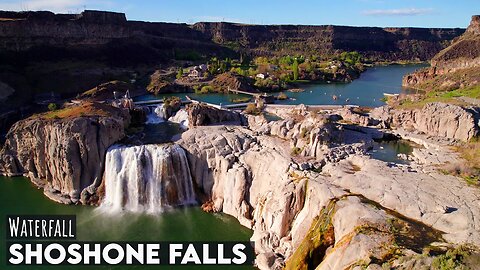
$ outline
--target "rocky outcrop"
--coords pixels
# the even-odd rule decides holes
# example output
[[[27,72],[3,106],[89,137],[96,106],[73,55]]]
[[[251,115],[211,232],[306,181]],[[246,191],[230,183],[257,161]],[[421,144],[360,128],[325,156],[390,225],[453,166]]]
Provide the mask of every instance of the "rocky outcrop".
[[[27,174],[34,182],[43,187],[46,195],[53,199],[62,203],[88,203],[102,180],[105,154],[108,147],[124,137],[124,129],[128,126],[129,117],[127,113],[107,105],[95,104],[86,104],[60,111],[51,118],[49,114],[36,116],[17,122],[8,132],[5,144],[0,154],[2,158],[0,164],[0,168],[3,174],[10,175]],[[94,111],[94,115],[89,115],[89,110]]]
[[[480,68],[480,16],[477,15],[472,17],[471,23],[464,34],[458,38],[454,40],[452,44],[434,56],[431,61],[431,67],[416,72],[405,76],[403,80],[404,87],[420,88],[430,90],[450,90],[458,88],[463,88],[475,85],[480,83],[478,72]]]
[[[190,92],[192,89],[187,86],[178,84],[174,81],[175,79],[173,73],[165,73],[165,71],[157,70],[150,76],[150,81],[147,87],[147,91],[156,95],[162,93],[169,93],[186,92]]]
[[[210,201],[204,208],[213,211],[222,211],[235,217],[244,225],[255,230],[252,239],[255,243],[257,266],[261,269],[347,269],[359,266],[379,267],[383,264],[392,266],[402,263],[402,256],[409,256],[410,263],[416,263],[422,256],[415,256],[423,253],[434,244],[447,247],[453,243],[480,244],[479,221],[474,217],[480,215],[480,208],[476,203],[479,191],[456,178],[435,172],[423,172],[425,165],[394,165],[371,159],[360,152],[342,151],[343,155],[331,160],[325,159],[325,164],[320,168],[301,168],[301,160],[291,154],[292,134],[315,122],[316,116],[306,113],[303,118],[298,118],[293,123],[283,120],[264,123],[260,116],[249,118],[249,127],[223,126],[195,127],[182,134],[182,139],[178,142],[186,151],[193,180],[199,191],[206,196],[205,201]],[[328,123],[323,123],[316,128],[334,131],[325,142],[323,151],[327,152],[350,145],[346,139],[358,131],[342,130],[345,126],[329,127]],[[393,253],[400,257],[398,261],[392,258]],[[332,138],[338,138],[338,142],[332,142]],[[428,264],[431,260],[417,263]]]
[[[428,103],[421,109],[402,110],[400,109],[396,110],[386,106],[374,109],[370,115],[373,118],[382,121],[388,126],[393,127],[401,127],[408,130],[424,133],[428,135],[464,141],[468,141],[473,138],[479,135],[480,131],[480,112],[478,108],[464,108],[453,104],[437,103]]]
[[[259,92],[252,86],[254,82],[249,78],[242,77],[238,75],[231,72],[227,72],[217,76],[211,81],[210,85],[215,89],[219,91],[225,91],[228,89],[232,89],[245,91],[250,92]]]
[[[100,101],[111,100],[115,98],[120,98],[128,91],[133,91],[135,87],[131,84],[126,82],[120,81],[114,80],[116,81],[112,81],[105,83],[101,84],[91,89],[86,91],[79,96],[80,99],[91,101]],[[114,95],[115,92],[116,97]]]
[[[194,102],[194,103],[187,105],[186,110],[188,114],[188,123],[189,127],[202,126],[219,124],[223,123],[227,123],[240,125],[244,123],[244,116],[237,112],[229,110],[221,109],[210,106],[206,104]]]
[[[444,70],[452,71],[452,70],[478,66],[480,65],[480,27],[479,20],[480,22],[480,15],[472,16],[471,23],[464,34],[454,41],[452,45],[443,50],[433,57],[432,61],[432,66],[440,68]]]

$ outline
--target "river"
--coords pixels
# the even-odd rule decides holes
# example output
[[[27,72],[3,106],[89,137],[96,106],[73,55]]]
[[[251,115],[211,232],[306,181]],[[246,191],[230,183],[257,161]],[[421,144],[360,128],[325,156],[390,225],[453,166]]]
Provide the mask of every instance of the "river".
[[[56,203],[50,200],[26,178],[22,177],[9,178],[0,176],[0,217],[5,220],[6,215],[77,215],[77,240],[82,241],[209,241],[249,241],[252,231],[240,225],[236,218],[223,214],[209,214],[204,212],[198,207],[181,208],[154,215],[137,213],[111,215],[100,211],[94,207],[86,206],[65,205]],[[21,267],[17,266],[11,267],[6,266],[5,253],[6,222],[1,222],[0,235],[0,244],[1,269],[86,269],[81,267],[64,266],[56,267],[41,266],[37,267]],[[136,267],[128,266],[108,267],[96,266],[95,269],[155,269],[159,267]],[[251,269],[251,267],[232,267],[232,269]],[[199,267],[193,267],[193,269],[210,269]],[[189,269],[189,267],[182,266],[181,269]],[[160,267],[162,269],[169,269],[169,267]]]
[[[349,104],[362,106],[375,107],[381,106],[385,104],[381,99],[384,97],[384,93],[397,94],[411,91],[402,87],[402,80],[403,76],[425,66],[426,65],[390,65],[388,66],[378,66],[369,68],[357,79],[350,83],[312,83],[299,86],[306,91],[296,93],[286,92],[287,96],[291,99],[283,101],[276,101],[280,104],[293,104],[322,105],[333,104],[340,105]],[[176,94],[150,95],[146,95],[135,98],[138,101],[156,99],[171,96],[178,96],[184,99],[186,95],[198,100],[218,104],[231,104],[233,99],[243,96],[244,95],[211,93],[207,94],[183,93],[174,93]],[[334,100],[332,95],[336,95],[338,99]]]

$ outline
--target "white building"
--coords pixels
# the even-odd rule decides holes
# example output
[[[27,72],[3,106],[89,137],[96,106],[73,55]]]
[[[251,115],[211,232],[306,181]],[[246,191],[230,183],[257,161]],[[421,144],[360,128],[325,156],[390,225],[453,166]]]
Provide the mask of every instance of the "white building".
[[[260,73],[256,75],[256,78],[265,79],[266,77],[266,75],[262,73]]]

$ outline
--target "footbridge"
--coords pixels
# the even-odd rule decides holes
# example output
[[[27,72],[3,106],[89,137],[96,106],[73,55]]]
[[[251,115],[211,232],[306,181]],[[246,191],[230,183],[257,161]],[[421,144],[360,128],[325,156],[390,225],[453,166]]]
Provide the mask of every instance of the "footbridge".
[[[229,92],[231,92],[236,94],[240,94],[249,95],[255,97],[256,99],[260,99],[264,101],[264,103],[269,104],[274,102],[275,98],[273,95],[265,93],[261,93],[249,92],[237,89],[231,89],[229,86],[227,90]]]

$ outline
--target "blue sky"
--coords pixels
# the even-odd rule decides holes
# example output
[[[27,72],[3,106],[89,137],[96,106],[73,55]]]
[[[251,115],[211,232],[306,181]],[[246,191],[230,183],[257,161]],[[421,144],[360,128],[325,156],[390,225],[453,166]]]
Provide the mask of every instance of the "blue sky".
[[[343,1],[333,0],[327,1],[321,0],[169,0],[28,0],[0,0],[0,9],[7,10],[50,10],[56,12],[77,13],[83,10],[84,8],[125,12],[129,20],[159,21],[192,23],[200,21],[229,21],[256,24],[304,24],[321,25],[325,24],[363,26],[382,26],[449,27],[467,27],[471,16],[475,14],[480,14],[480,0],[347,0]]]

